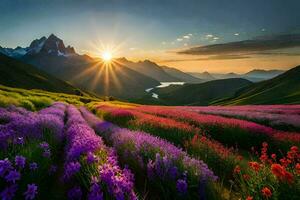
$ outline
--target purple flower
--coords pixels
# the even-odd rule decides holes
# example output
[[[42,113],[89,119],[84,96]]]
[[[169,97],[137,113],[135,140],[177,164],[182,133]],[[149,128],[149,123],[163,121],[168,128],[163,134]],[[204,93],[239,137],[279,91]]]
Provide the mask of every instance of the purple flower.
[[[42,153],[43,157],[48,158],[50,158],[51,154],[51,153],[50,149],[46,149],[45,151],[44,149],[43,155]]]
[[[168,172],[171,179],[174,180],[176,179],[179,174],[178,172],[178,168],[175,166],[173,167],[171,167]]]
[[[181,195],[182,193],[182,195],[187,193],[187,189],[188,187],[187,183],[185,179],[181,179],[177,180],[176,186],[177,190]]]
[[[12,184],[14,185],[11,185],[5,188],[0,194],[1,199],[4,200],[12,200],[15,195],[16,191],[17,191],[18,187],[16,184]]]
[[[101,191],[101,187],[96,183],[92,184],[92,185],[90,189],[90,192],[88,196],[88,200],[101,200],[105,199],[103,197],[103,192]]]
[[[25,167],[26,159],[26,158],[22,156],[18,156],[18,154],[15,158],[15,164],[17,167],[24,168]]]
[[[18,138],[14,138],[14,144],[23,145],[24,143],[24,138],[22,137],[16,137]]]
[[[19,180],[21,178],[21,174],[17,171],[16,170],[12,170],[8,173],[9,174],[5,176],[6,181],[9,182],[15,183],[15,181]]]
[[[92,169],[90,171],[91,186],[89,192],[86,197],[90,200],[104,199],[103,194],[109,193],[114,199],[127,199],[135,196],[133,189],[134,178],[129,169],[121,169],[118,164],[115,152],[103,144],[102,138],[95,134],[95,132],[87,123],[83,118],[80,112],[73,106],[69,106],[67,110],[68,118],[66,136],[67,145],[66,150],[66,159],[64,181],[68,181],[72,176],[80,170],[80,165],[79,160],[87,163],[88,164],[94,163],[94,165],[84,165],[86,170]],[[97,152],[101,152],[101,163],[97,162],[99,158],[95,153]],[[98,173],[93,173],[95,164]]]
[[[30,170],[35,171],[38,167],[37,163],[33,162],[34,163],[30,163],[29,166]]]
[[[6,159],[2,160],[0,160],[0,177],[2,177],[6,174],[5,173],[9,171],[13,168],[11,163],[8,159],[7,157]]]
[[[87,155],[87,156],[86,160],[88,164],[91,164],[97,161],[98,160],[96,154],[95,156],[92,152],[88,152]]]
[[[80,171],[81,166],[79,162],[75,161],[77,162],[72,162],[68,163],[65,167],[65,171],[64,178],[66,180],[70,179],[73,175]]]
[[[34,184],[28,184],[27,186],[27,190],[28,191],[24,192],[25,200],[33,200],[37,194],[37,191],[38,187]]]
[[[41,142],[39,146],[44,150],[48,150],[49,148],[49,144],[46,142],[42,142],[42,144]]]
[[[82,196],[82,192],[80,187],[78,186],[76,186],[74,187],[68,191],[68,199],[73,200],[81,200]]]

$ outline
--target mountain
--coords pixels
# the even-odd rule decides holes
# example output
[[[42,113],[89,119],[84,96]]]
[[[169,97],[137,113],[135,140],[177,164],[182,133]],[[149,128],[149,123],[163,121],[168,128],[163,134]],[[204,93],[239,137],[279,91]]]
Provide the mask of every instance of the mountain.
[[[235,92],[242,88],[246,86],[252,85],[252,82],[244,79],[238,78],[233,79],[228,79],[209,81],[204,83],[196,84],[186,84],[182,86],[170,86],[166,88],[158,88],[153,91],[158,94],[160,100],[167,104],[172,105],[209,105],[215,101],[233,96]]]
[[[63,81],[60,80],[28,64],[22,63],[22,62],[12,58],[0,53],[0,84],[7,86],[28,89],[39,89],[48,91],[53,92],[59,92],[63,93],[76,94],[80,93],[80,90]]]
[[[132,98],[136,98],[142,95],[145,95],[145,89],[154,87],[160,84],[157,80],[133,70],[123,65],[116,63],[112,66],[105,65],[101,59],[92,58],[86,55],[81,55],[77,54],[74,48],[70,46],[66,46],[62,40],[53,34],[51,34],[48,38],[42,37],[33,41],[29,47],[23,48],[23,52],[16,57],[23,62],[30,64],[41,70],[46,72],[58,78],[69,82],[73,85],[82,89],[93,92],[100,95],[104,95],[127,99]],[[9,52],[9,56],[14,57],[16,49],[9,49],[9,50],[2,48],[2,51]]]
[[[245,104],[300,104],[300,66],[298,66],[274,78],[265,81],[259,82],[244,88],[240,90],[231,98],[226,99],[222,101],[216,102],[216,104],[236,105]]]
[[[10,48],[4,48],[0,46],[0,53],[2,53],[10,57],[17,58],[22,58],[23,56],[34,55],[41,53],[45,54],[61,56],[69,56],[77,54],[72,46],[65,47],[63,41],[57,37],[53,34],[51,34],[48,38],[44,37],[42,37],[31,42],[30,46],[24,48],[20,47],[14,48],[16,49]]]
[[[217,79],[208,72],[198,73],[200,72],[190,72],[189,74],[204,81],[209,81]]]
[[[175,68],[165,66],[161,66],[164,71],[173,77],[174,77],[181,80],[182,82],[191,83],[200,83],[204,81],[191,75],[187,73],[185,73]]]
[[[186,73],[174,68],[166,66],[161,66],[149,60],[140,61],[138,62],[134,62],[130,61],[125,58],[119,58],[118,60],[119,62],[133,70],[137,71],[144,74],[145,75],[157,80],[161,82],[178,82],[195,83],[199,83],[203,81],[200,79],[190,75],[191,74]]]
[[[249,71],[249,72],[244,74],[243,76],[248,77],[258,78],[265,79],[270,79],[275,77],[285,72],[282,70],[266,70],[254,69],[256,70]]]
[[[213,73],[211,74],[207,72],[200,73],[194,72],[188,74],[190,74],[205,81],[215,80],[233,78],[241,78],[246,79],[252,82],[259,82],[261,81],[270,79],[283,73],[285,72],[282,70],[263,70],[255,69],[244,74],[240,74],[234,73],[233,72],[224,74],[218,73]]]
[[[1,47],[0,45],[0,53],[6,55],[10,57],[19,58],[23,56],[27,53],[27,48],[25,48],[19,47],[19,46],[14,49],[13,48],[9,48]]]
[[[181,82],[182,80],[172,76],[165,71],[164,70],[162,67],[153,62],[149,60],[147,60],[135,62],[130,61],[125,58],[121,58],[120,61],[121,64],[133,70],[155,79],[160,82]]]
[[[242,78],[242,76],[238,74],[231,72],[232,73],[220,74],[214,73],[211,75],[217,79],[221,79],[236,78]]]

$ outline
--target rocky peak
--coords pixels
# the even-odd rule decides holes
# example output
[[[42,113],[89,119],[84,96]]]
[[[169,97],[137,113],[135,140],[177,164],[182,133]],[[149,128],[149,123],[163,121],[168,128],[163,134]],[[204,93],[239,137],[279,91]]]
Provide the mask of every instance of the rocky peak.
[[[56,55],[65,54],[65,46],[62,40],[57,37],[53,34],[51,34],[46,40],[41,50],[42,53],[46,53]]]
[[[41,37],[40,39],[36,39],[32,41],[28,49],[27,55],[28,54],[33,54],[38,53],[42,50],[41,49],[43,46],[46,40],[46,37]]]

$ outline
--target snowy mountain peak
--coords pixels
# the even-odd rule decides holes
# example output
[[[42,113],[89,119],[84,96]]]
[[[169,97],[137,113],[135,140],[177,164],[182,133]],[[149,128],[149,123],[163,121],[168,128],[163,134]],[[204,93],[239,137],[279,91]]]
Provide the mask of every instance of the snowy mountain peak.
[[[18,47],[14,49],[12,48],[6,48],[0,47],[0,53],[2,53],[8,56],[12,57],[19,58],[26,55],[33,55],[41,53],[42,54],[49,54],[52,56],[63,56],[68,57],[66,56],[76,55],[75,49],[73,47],[69,46],[65,47],[63,40],[62,40],[53,34],[52,34],[47,38],[44,36],[39,39],[36,39],[32,41],[29,47],[27,47],[23,48],[18,46]]]

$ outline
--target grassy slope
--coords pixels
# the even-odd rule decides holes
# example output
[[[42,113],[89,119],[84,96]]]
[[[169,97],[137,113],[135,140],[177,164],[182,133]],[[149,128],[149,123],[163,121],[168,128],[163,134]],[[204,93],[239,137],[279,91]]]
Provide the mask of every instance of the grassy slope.
[[[80,96],[71,94],[50,92],[41,90],[33,89],[30,90],[18,88],[14,88],[0,85],[0,107],[6,107],[12,105],[24,107],[29,110],[38,110],[44,107],[49,105],[53,102],[57,101],[64,102],[77,105],[84,105],[85,103],[102,101],[103,100],[92,95],[87,94],[83,94]]]
[[[214,101],[232,96],[235,92],[241,88],[246,86],[251,85],[251,82],[244,79],[226,79],[222,80],[217,80],[199,84],[188,84],[181,86],[172,86],[165,88],[155,89],[155,92],[159,94],[159,98],[163,101],[170,105],[209,105]]]
[[[54,77],[28,64],[22,63],[22,62],[6,56],[0,53],[0,84],[8,86],[13,87],[28,89],[40,89],[53,92],[59,92],[71,94],[75,94],[77,89],[69,84]]]
[[[216,102],[216,104],[225,105],[260,104],[300,104],[300,66],[298,66],[272,79],[257,83],[244,88],[237,92],[233,98],[226,99],[222,101]]]

